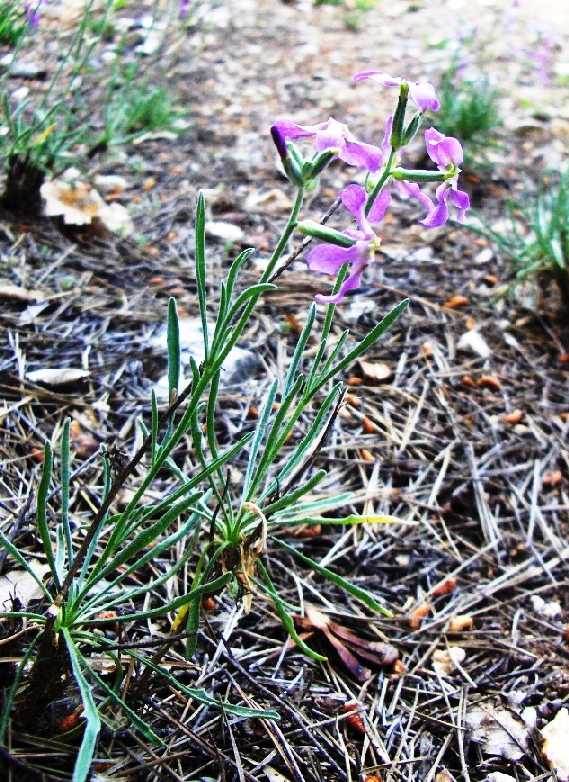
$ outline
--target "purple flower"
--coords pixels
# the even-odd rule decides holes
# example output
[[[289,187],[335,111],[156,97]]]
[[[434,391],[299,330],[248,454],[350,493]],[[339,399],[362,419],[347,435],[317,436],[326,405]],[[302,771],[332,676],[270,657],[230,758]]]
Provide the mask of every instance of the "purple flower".
[[[384,155],[380,149],[372,145],[358,141],[351,133],[345,124],[330,118],[326,122],[315,125],[301,125],[285,119],[276,122],[271,129],[272,136],[280,156],[286,156],[286,141],[302,138],[313,139],[315,149],[319,152],[330,151],[335,151],[339,158],[350,165],[364,168],[368,171],[375,172],[382,166]]]
[[[326,296],[319,294],[314,297],[318,303],[335,304],[341,302],[349,291],[359,287],[362,274],[366,266],[373,260],[374,252],[378,249],[380,240],[373,230],[369,221],[378,222],[383,216],[389,204],[379,195],[367,219],[365,215],[365,206],[367,198],[364,188],[356,184],[350,184],[340,194],[343,205],[356,219],[357,229],[349,229],[344,232],[343,237],[353,244],[347,248],[330,243],[321,243],[311,250],[307,257],[308,268],[312,270],[336,276],[343,264],[351,264],[350,272],[335,295]]]
[[[440,109],[440,102],[437,97],[434,86],[429,82],[413,82],[397,77],[393,77],[377,70],[370,69],[358,72],[352,79],[356,82],[371,79],[384,87],[389,88],[395,87],[399,88],[403,82],[409,83],[409,95],[421,112],[428,110],[436,112]]]
[[[35,29],[39,26],[40,16],[40,8],[44,0],[31,0],[30,2],[26,2],[24,8],[26,23],[29,27]]]
[[[456,138],[445,136],[434,128],[430,128],[426,130],[424,135],[427,153],[440,170],[445,170],[451,166],[458,166],[462,164],[463,160],[463,150],[461,144]]]
[[[181,20],[188,16],[191,3],[191,0],[179,0],[178,12],[178,16]]]
[[[436,191],[437,205],[431,212],[421,223],[427,227],[439,227],[445,224],[449,218],[449,213],[448,202],[450,201],[457,209],[456,221],[460,223],[464,222],[465,211],[470,207],[470,200],[467,193],[458,189],[455,183],[451,183],[447,181],[441,184]]]
[[[458,177],[460,170],[458,166],[463,162],[463,149],[457,138],[445,136],[434,128],[430,128],[424,132],[427,153],[440,170],[448,171],[451,176],[438,187],[436,191],[437,204],[421,223],[428,227],[438,227],[444,225],[449,220],[449,201],[457,210],[457,222],[463,222],[466,210],[470,207],[470,200],[467,193],[458,189]]]

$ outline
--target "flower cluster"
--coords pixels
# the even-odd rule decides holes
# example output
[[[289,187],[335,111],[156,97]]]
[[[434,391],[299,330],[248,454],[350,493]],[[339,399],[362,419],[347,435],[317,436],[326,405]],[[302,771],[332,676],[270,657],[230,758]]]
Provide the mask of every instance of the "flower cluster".
[[[427,155],[435,166],[428,170],[411,170],[400,167],[400,152],[417,134],[425,111],[438,111],[440,104],[433,85],[428,82],[412,82],[373,70],[356,73],[353,81],[371,80],[386,88],[399,88],[399,97],[395,112],[387,118],[382,140],[376,145],[363,142],[354,136],[346,125],[330,117],[327,121],[314,125],[301,125],[287,119],[279,120],[271,127],[271,134],[288,178],[300,189],[311,183],[334,158],[365,172],[365,185],[351,184],[340,193],[341,203],[355,220],[356,227],[339,232],[310,221],[298,222],[297,227],[303,234],[325,240],[309,252],[306,259],[310,270],[336,275],[347,263],[349,271],[334,294],[329,296],[317,295],[316,300],[322,303],[337,303],[342,301],[348,292],[358,288],[364,268],[373,260],[380,245],[380,239],[372,227],[381,222],[391,203],[392,193],[416,200],[425,212],[420,223],[429,228],[441,227],[449,220],[451,205],[456,211],[456,220],[461,223],[470,204],[468,194],[459,189],[458,182],[463,156],[462,144],[455,138],[445,136],[433,127],[427,129],[424,134]],[[316,153],[311,160],[304,160],[294,142],[303,139],[311,140]],[[417,110],[409,123],[404,123],[409,99]],[[438,183],[433,197],[420,187],[429,183]]]

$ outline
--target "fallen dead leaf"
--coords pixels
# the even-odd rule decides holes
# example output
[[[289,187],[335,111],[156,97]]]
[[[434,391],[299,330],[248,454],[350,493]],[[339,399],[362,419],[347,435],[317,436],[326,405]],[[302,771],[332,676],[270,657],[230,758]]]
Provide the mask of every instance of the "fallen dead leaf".
[[[290,782],[289,778],[286,777],[278,771],[271,766],[265,766],[263,770],[269,782]]]
[[[51,386],[62,386],[84,380],[89,377],[89,371],[87,370],[72,368],[48,368],[31,371],[27,373],[26,377],[30,382],[43,384]]]
[[[42,597],[42,592],[36,581],[30,573],[25,570],[13,570],[0,578],[0,607],[9,610],[12,599],[18,599],[23,609],[25,609],[31,600]],[[41,580],[49,571],[48,565],[43,563],[36,559],[31,559],[28,564],[33,573]]]
[[[542,753],[548,765],[556,774],[559,782],[567,782],[569,778],[569,712],[567,708],[561,708],[556,715],[541,731],[543,739],[542,749]]]
[[[544,475],[542,480],[543,486],[548,487],[554,487],[560,484],[563,478],[561,470],[557,470],[551,472]]]
[[[453,673],[464,660],[466,656],[466,650],[460,647],[451,647],[447,649],[439,649],[435,650],[432,656],[432,660],[433,668],[439,676],[447,676]]]
[[[444,769],[437,773],[435,777],[435,782],[455,782],[455,778],[448,770]]]
[[[356,732],[362,734],[366,733],[364,720],[358,712],[362,711],[362,707],[356,702],[353,701],[343,704],[341,711],[348,714],[346,718],[346,723]]]
[[[370,434],[378,432],[378,428],[376,424],[372,420],[365,415],[362,420],[362,428],[365,433]]]
[[[11,299],[29,303],[44,299],[46,294],[38,290],[32,290],[13,285],[0,285],[0,299]]]
[[[484,359],[490,358],[491,352],[490,348],[486,341],[479,331],[475,329],[464,332],[457,344],[457,349],[466,352],[474,353]]]
[[[391,367],[385,363],[377,362],[371,362],[360,360],[359,364],[365,377],[369,380],[380,382],[384,381],[390,378],[393,373]]]
[[[485,754],[497,756],[512,760],[518,760],[523,757],[528,748],[529,736],[527,728],[519,717],[506,709],[491,703],[474,706],[466,714],[466,725],[469,730],[473,741],[480,744],[482,750]]]
[[[501,385],[500,381],[496,376],[492,375],[482,375],[477,381],[476,385],[483,388],[488,388],[494,391],[498,391],[501,389]]]
[[[432,607],[429,602],[424,602],[420,604],[410,613],[408,622],[411,629],[415,630],[419,629],[424,619],[431,613]]]
[[[440,582],[431,590],[431,594],[435,596],[439,596],[451,594],[455,589],[457,585],[456,579],[452,576],[448,576]]]
[[[512,412],[504,415],[502,417],[503,422],[509,425],[517,425],[523,420],[525,416],[525,412],[519,409],[517,409]]]
[[[445,302],[443,306],[453,309],[460,308],[464,307],[469,305],[469,299],[462,295],[454,295]]]
[[[468,615],[457,615],[449,618],[448,628],[448,632],[452,634],[459,633],[473,629],[473,620],[472,616]]]

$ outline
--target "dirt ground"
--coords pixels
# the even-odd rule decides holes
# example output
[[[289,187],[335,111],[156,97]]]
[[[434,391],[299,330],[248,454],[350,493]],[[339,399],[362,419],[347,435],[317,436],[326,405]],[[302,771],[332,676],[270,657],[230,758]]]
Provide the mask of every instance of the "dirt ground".
[[[415,782],[555,780],[542,753],[540,731],[569,700],[569,538],[569,330],[552,295],[532,309],[523,301],[496,300],[496,289],[508,279],[508,266],[487,241],[453,224],[434,231],[419,227],[413,205],[399,202],[382,228],[384,258],[365,273],[364,288],[339,308],[335,328],[360,338],[403,297],[411,296],[411,308],[366,360],[386,370],[381,382],[361,365],[349,372],[349,396],[317,465],[330,470],[323,491],[354,490],[366,512],[392,514],[405,523],[384,528],[328,529],[295,545],[377,595],[395,612],[392,620],[374,617],[329,584],[268,552],[272,576],[290,603],[312,604],[369,644],[386,642],[397,649],[399,662],[354,676],[319,633],[310,640],[330,658],[318,664],[285,644],[287,638],[269,604],[259,599],[248,616],[227,594],[205,618],[196,659],[189,661],[173,646],[165,662],[191,683],[230,700],[280,711],[280,723],[237,720],[177,698],[167,689],[149,693],[145,717],[167,741],[166,751],[149,749],[131,729],[103,730],[93,780],[221,780]],[[136,238],[122,241],[70,231],[47,219],[30,221],[4,211],[0,216],[0,460],[0,526],[35,557],[40,552],[31,512],[41,471],[37,449],[57,434],[67,414],[75,420],[76,466],[88,461],[77,480],[70,506],[78,527],[88,517],[99,476],[93,457],[100,444],[132,450],[137,416],[149,413],[150,390],[166,370],[163,352],[153,340],[164,320],[168,296],[176,295],[182,315],[197,316],[192,224],[196,193],[205,190],[210,219],[242,229],[232,246],[212,236],[207,251],[212,297],[229,262],[243,246],[258,249],[252,263],[261,268],[290,207],[291,189],[278,172],[268,129],[277,116],[313,123],[334,116],[363,138],[379,141],[392,96],[367,83],[352,87],[351,76],[366,67],[437,83],[454,54],[498,85],[504,122],[488,168],[463,175],[477,214],[494,226],[504,220],[506,201],[531,189],[543,168],[559,169],[569,158],[568,83],[557,76],[544,84],[531,57],[543,35],[552,37],[557,74],[568,74],[569,10],[564,2],[445,2],[382,0],[370,11],[276,0],[230,0],[200,5],[191,30],[174,34],[157,67],[157,81],[167,82],[189,123],[181,138],[156,138],[92,162],[88,174],[121,174],[130,185],[119,198],[135,220]],[[308,272],[301,256],[267,296],[242,344],[261,361],[222,391],[220,421],[229,434],[252,427],[248,416],[281,368],[313,295],[328,289],[328,280]],[[77,702],[69,692],[41,724],[11,735],[6,779],[69,779],[78,735],[61,733],[58,719]],[[351,173],[334,164],[306,206],[305,215],[317,219],[324,214]],[[89,369],[84,382],[59,388],[32,383],[27,373],[45,367]],[[463,334],[477,328],[490,349],[487,358],[457,348]],[[151,622],[132,629],[132,639],[159,638],[166,625]],[[193,464],[190,442],[179,451],[182,463]],[[128,6],[121,14],[136,16],[146,9]],[[49,45],[48,23],[36,45]],[[23,295],[6,294],[5,286],[18,286]],[[13,565],[2,556],[3,573]]]

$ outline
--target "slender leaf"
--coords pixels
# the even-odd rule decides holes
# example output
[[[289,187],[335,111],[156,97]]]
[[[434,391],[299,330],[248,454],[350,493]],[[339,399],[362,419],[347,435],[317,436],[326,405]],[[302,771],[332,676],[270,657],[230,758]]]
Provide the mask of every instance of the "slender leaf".
[[[294,621],[288,612],[285,606],[273,584],[267,571],[261,560],[257,560],[258,571],[264,583],[266,589],[272,599],[275,610],[283,626],[294,642],[304,654],[317,661],[326,661],[328,658],[311,649],[298,634],[294,625]]]
[[[94,754],[101,723],[97,707],[94,700],[90,686],[82,671],[78,653],[73,642],[69,629],[64,627],[62,631],[68,651],[74,677],[80,691],[86,724],[80,748],[75,763],[73,774],[73,782],[86,782],[89,776],[91,764]]]
[[[370,609],[387,617],[391,617],[392,613],[384,607],[366,590],[360,588],[341,576],[322,566],[314,560],[283,541],[272,538],[277,545],[290,553],[300,561],[328,580],[337,585],[363,603]]]
[[[60,584],[55,563],[54,554],[51,540],[47,523],[47,496],[50,484],[52,472],[52,451],[49,442],[46,442],[44,449],[44,462],[41,481],[38,490],[36,510],[36,518],[38,529],[42,542],[43,549],[45,554],[57,588],[59,589]]]
[[[170,297],[168,304],[168,318],[167,335],[168,357],[168,371],[169,401],[171,405],[177,397],[179,388],[180,368],[180,342],[179,325],[175,298]]]
[[[195,253],[196,275],[199,308],[202,325],[204,350],[204,357],[207,362],[209,354],[207,312],[206,298],[207,294],[206,281],[205,236],[205,200],[203,195],[200,191],[197,204],[195,226]]]

